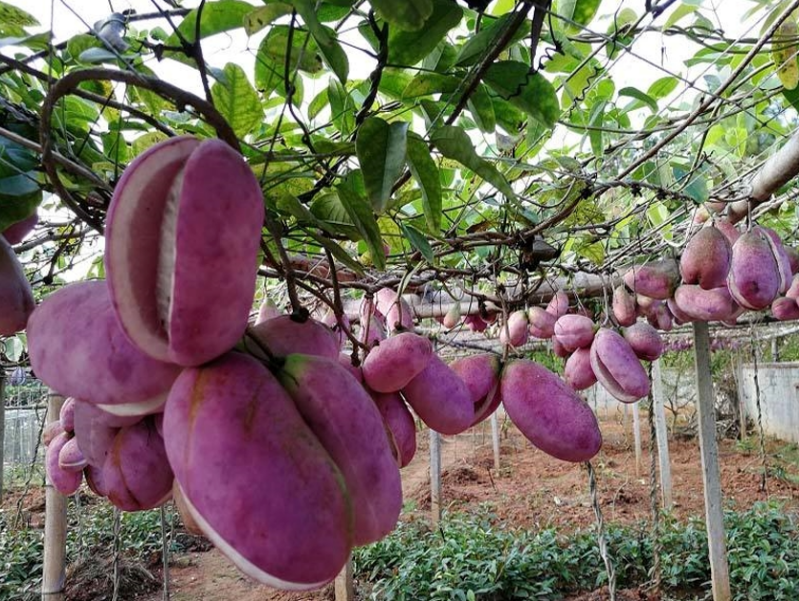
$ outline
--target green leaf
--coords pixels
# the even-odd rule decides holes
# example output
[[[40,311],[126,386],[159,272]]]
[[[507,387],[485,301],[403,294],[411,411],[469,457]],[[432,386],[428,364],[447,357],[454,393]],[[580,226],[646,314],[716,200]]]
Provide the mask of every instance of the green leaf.
[[[432,248],[424,234],[412,226],[400,222],[399,225],[404,235],[415,249],[419,251],[428,263],[433,264],[435,260]]]
[[[315,241],[325,248],[330,251],[334,258],[336,259],[358,275],[363,276],[364,272],[363,266],[355,260],[338,244],[332,240],[313,231],[307,231],[308,235],[312,237]]]
[[[222,73],[223,77],[212,86],[211,93],[215,106],[231,126],[237,136],[243,137],[254,132],[263,120],[264,114],[258,94],[248,80],[244,71],[240,66],[228,62]]]
[[[253,5],[243,0],[217,0],[219,1],[206,3],[203,8],[199,32],[200,39],[242,27],[247,16],[253,9]],[[198,10],[194,9],[186,15],[177,27],[177,31],[190,43],[194,42],[197,25],[197,18]],[[173,33],[165,42],[165,46],[179,46],[181,43],[177,33]],[[172,58],[175,53],[166,53]]]
[[[413,30],[389,29],[389,63],[396,65],[411,66],[419,62],[434,50],[449,31],[459,24],[463,16],[463,11],[456,3],[449,0],[432,0],[433,12],[425,19],[423,27]]]
[[[365,119],[359,128],[356,139],[356,152],[363,175],[366,189],[374,210],[378,215],[384,212],[392,193],[393,186],[401,174],[405,166],[408,124],[403,122],[390,123],[375,117]]]
[[[0,178],[0,231],[32,215],[42,201],[43,196],[41,188],[35,177],[35,171],[8,177]]]
[[[435,130],[431,135],[430,141],[444,156],[460,163],[492,185],[509,198],[515,198],[515,193],[503,175],[490,163],[478,156],[470,138],[461,128],[453,126],[445,126]]]
[[[469,36],[457,55],[455,63],[456,66],[468,66],[477,63],[486,53],[491,48],[502,33],[513,15],[508,14],[492,21],[482,27],[476,34]]]
[[[792,90],[799,86],[799,64],[796,57],[799,46],[795,41],[799,35],[799,27],[794,19],[790,18],[781,24],[773,38],[771,57],[777,71],[778,76],[785,89]]]
[[[577,30],[581,29],[577,25],[585,26],[589,24],[596,14],[601,3],[601,0],[556,0],[553,8],[554,12],[568,20],[572,21],[578,25],[566,24],[565,30]]]
[[[419,74],[411,80],[402,92],[403,99],[410,99],[440,93],[454,93],[462,83],[462,79],[452,76],[430,72],[425,72]]]
[[[666,76],[657,80],[651,84],[647,91],[647,95],[656,100],[660,100],[671,94],[677,87],[679,83],[678,78],[671,76]]]
[[[633,98],[637,100],[650,108],[654,114],[658,112],[658,105],[656,100],[652,98],[647,94],[633,87],[625,87],[618,91],[619,96],[624,96]]]
[[[606,101],[598,101],[593,106],[589,120],[589,125],[600,129],[604,123]],[[594,155],[599,158],[604,154],[604,132],[600,130],[589,130],[589,137]]]
[[[296,69],[312,74],[322,73],[324,66],[323,61],[318,51],[316,43],[312,38],[306,45],[307,34],[295,29],[292,35],[290,26],[279,25],[272,27],[259,46],[256,56],[255,71],[255,86],[267,96],[277,89],[282,95],[286,96],[285,83],[286,65],[288,60],[290,77]],[[298,86],[301,80],[296,78],[295,82]],[[289,48],[289,39],[291,43]]]
[[[662,29],[666,30],[673,26],[683,18],[695,12],[699,9],[700,6],[683,3],[672,12],[663,24]]]
[[[330,78],[328,85],[328,96],[333,123],[338,128],[341,133],[342,138],[348,138],[355,128],[355,115],[357,108],[352,98],[341,83],[335,79]]]
[[[440,172],[428,149],[427,145],[421,137],[414,133],[409,133],[407,141],[407,158],[411,173],[421,188],[423,212],[429,232],[436,235],[440,232],[442,212],[442,194]]]
[[[37,26],[41,24],[33,16],[21,9],[4,2],[0,2],[0,37],[5,37],[9,36],[18,37],[25,37],[27,33],[24,28]]]
[[[146,133],[132,141],[131,148],[131,157],[134,158],[152,146],[167,139],[167,136],[163,132],[157,131]]]
[[[318,18],[315,6],[316,2],[309,0],[290,0],[304,21],[315,41],[324,60],[343,84],[348,80],[349,64],[347,56],[337,39],[335,32],[323,26]]]
[[[245,15],[243,25],[248,36],[251,36],[263,29],[279,18],[292,13],[292,4],[281,2],[274,2],[262,7],[257,8]]]
[[[385,20],[401,29],[410,31],[419,30],[423,28],[427,19],[432,15],[434,7],[433,0],[372,0],[371,4]]]
[[[369,250],[374,264],[381,271],[385,270],[386,260],[380,230],[367,200],[359,196],[352,190],[345,186],[337,186],[337,191],[342,204],[361,235]]]
[[[528,65],[514,61],[502,61],[493,64],[487,71],[484,80],[498,95],[540,122],[550,127],[554,126],[561,114],[559,102],[554,87],[544,76],[537,72],[531,73]]]
[[[470,97],[467,105],[479,129],[486,133],[493,133],[496,128],[496,117],[493,103],[486,86],[480,83]]]
[[[337,233],[345,235],[354,240],[360,239],[360,235],[344,206],[337,191],[333,190],[315,197],[311,204],[310,209],[311,213],[323,223],[322,229],[332,233]]]

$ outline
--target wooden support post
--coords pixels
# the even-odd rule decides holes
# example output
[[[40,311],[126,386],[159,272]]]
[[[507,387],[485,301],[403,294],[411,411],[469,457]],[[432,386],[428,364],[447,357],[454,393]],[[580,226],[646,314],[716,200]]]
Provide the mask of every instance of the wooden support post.
[[[4,465],[5,457],[4,453],[5,435],[5,373],[1,366],[0,368],[0,502],[2,502],[4,489],[3,487],[4,477]]]
[[[716,437],[714,393],[712,385],[708,325],[706,322],[695,322],[693,326],[694,338],[700,446],[703,472],[706,524],[708,537],[713,601],[731,601],[731,594],[723,518],[722,496]]]
[[[672,505],[672,483],[668,442],[668,433],[666,424],[664,395],[660,359],[652,364],[652,375],[653,407],[656,432],[662,500],[664,509],[669,510]]]
[[[494,469],[499,470],[501,466],[500,459],[500,430],[499,428],[497,410],[491,415],[490,422],[491,420],[492,440],[494,463]]]
[[[641,471],[642,451],[641,426],[639,402],[635,402],[632,407],[633,417],[634,439],[635,456],[636,466],[636,475],[639,476]]]
[[[46,484],[45,503],[44,545],[42,591],[42,601],[64,601],[64,595],[66,559],[67,498],[56,490],[48,480]],[[63,397],[51,392],[48,398],[48,405],[46,423],[58,420],[61,407],[64,401]]]
[[[430,478],[431,500],[431,522],[433,526],[437,526],[440,520],[441,514],[441,441],[440,434],[430,429]]]
[[[354,580],[354,572],[352,558],[350,558],[343,569],[337,577],[336,577],[334,585],[335,593],[335,601],[355,601]]]

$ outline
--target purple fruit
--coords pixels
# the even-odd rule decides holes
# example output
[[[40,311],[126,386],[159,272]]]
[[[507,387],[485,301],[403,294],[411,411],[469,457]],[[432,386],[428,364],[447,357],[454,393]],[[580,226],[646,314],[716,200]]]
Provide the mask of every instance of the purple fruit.
[[[617,322],[621,326],[629,326],[636,322],[637,316],[636,303],[635,296],[628,291],[625,285],[620,285],[615,288],[613,292],[612,303],[612,310]]]
[[[557,319],[568,313],[569,309],[569,297],[564,291],[558,290],[554,295],[547,306],[546,311],[553,315]]]
[[[372,391],[370,393],[381,415],[394,450],[397,464],[400,468],[406,467],[412,460],[416,451],[416,426],[413,416],[399,393],[380,393]]]
[[[69,440],[68,436],[65,432],[55,437],[47,448],[45,459],[45,465],[47,477],[50,482],[57,491],[66,496],[74,494],[78,489],[82,481],[82,471],[72,471],[64,469],[59,466],[59,460],[60,454],[63,448]]]
[[[573,314],[568,314],[559,318],[555,323],[553,336],[567,352],[572,352],[580,348],[589,347],[593,340],[595,332],[597,328],[592,320],[586,316]]]
[[[425,369],[416,376],[402,388],[402,395],[414,411],[425,424],[433,430],[446,435],[455,435],[467,430],[475,419],[474,404],[470,390],[460,377],[436,355],[432,354],[429,358]]]
[[[675,292],[674,301],[682,313],[686,314],[691,320],[702,321],[722,321],[731,317],[737,308],[737,304],[732,298],[726,286],[708,290],[703,289],[696,285],[682,285]]]
[[[727,276],[729,272],[732,254],[732,247],[726,236],[718,229],[714,227],[707,227],[699,230],[688,242],[680,260],[680,273],[685,284],[697,284],[703,289],[708,290],[726,285]]]
[[[589,388],[597,382],[597,379],[590,362],[590,348],[579,348],[566,360],[564,371],[564,378],[567,384],[576,390],[583,390]]]
[[[0,313],[0,336],[10,336],[25,329],[29,318],[34,310],[35,304],[31,287],[25,275],[24,271],[11,246],[4,237],[0,236],[0,305],[3,309]]]
[[[503,371],[501,382],[501,392],[506,412],[515,425],[532,444],[546,453],[558,459],[573,462],[587,461],[597,454],[603,442],[596,418],[588,405],[565,383],[556,375],[537,363],[527,360],[516,360],[508,364]]]
[[[549,339],[553,336],[555,323],[558,319],[555,315],[540,307],[531,307],[528,311],[527,315],[529,326],[529,334],[536,338],[543,339]]]
[[[740,237],[733,247],[733,255],[731,269],[728,278],[728,285],[729,291],[735,301],[745,308],[753,310],[761,310],[769,306],[778,295],[781,285],[781,278],[779,266],[774,254],[771,243],[764,233],[753,230]]]
[[[627,328],[622,329],[622,333],[624,338],[628,343],[638,358],[648,361],[654,361],[662,355],[663,351],[663,341],[660,335],[656,329],[648,324],[639,322]]]
[[[375,293],[374,302],[376,311],[381,315],[384,316],[386,328],[388,332],[401,331],[413,331],[414,327],[413,319],[414,314],[409,304],[394,291],[388,288],[382,288]]]
[[[230,353],[202,367],[184,370],[171,390],[164,417],[166,451],[189,512],[206,535],[241,570],[261,583],[287,590],[307,590],[320,587],[334,579],[349,558],[352,539],[352,507],[340,470],[305,423],[289,395],[261,363],[245,355]]]
[[[100,280],[69,284],[47,297],[32,314],[27,327],[28,342],[31,364],[38,377],[50,387],[64,395],[95,404],[108,411],[123,415],[142,415],[157,411],[165,402],[169,389],[181,370],[179,366],[158,361],[145,354],[131,343],[121,329],[114,313],[105,283]]]
[[[136,158],[125,170],[116,187],[107,215],[105,266],[114,307],[125,333],[141,350],[156,359],[189,366],[202,364],[232,348],[246,330],[255,289],[257,262],[264,216],[264,201],[257,178],[239,154],[222,141],[184,136],[169,139],[153,146]]]
[[[423,371],[428,364],[433,354],[432,345],[428,339],[410,332],[405,332],[384,340],[367,355],[362,366],[364,381],[372,390],[385,393],[400,391],[414,378]]]
[[[799,320],[799,305],[795,299],[786,297],[781,297],[772,302],[771,311],[775,319],[782,321]]]
[[[521,309],[510,314],[506,323],[500,327],[499,339],[501,344],[516,347],[522,346],[527,342],[528,336],[528,329],[527,316],[526,312]]]
[[[295,353],[321,356],[337,360],[340,350],[338,336],[327,326],[311,318],[303,319],[298,319],[290,315],[282,315],[250,327],[247,335],[254,337],[258,343],[250,340],[245,340],[248,350],[257,357],[264,359],[266,358],[259,347],[264,346],[273,357],[284,357]]]
[[[71,398],[66,398],[62,405],[59,416],[59,420],[64,430],[69,433],[74,432],[74,419],[75,399]]]
[[[2,235],[10,245],[16,245],[23,241],[39,222],[39,218],[38,213],[35,213],[30,216],[10,226],[3,231]]]
[[[644,295],[654,299],[665,300],[672,296],[674,290],[678,284],[680,278],[679,267],[676,261],[672,259],[660,259],[641,265],[634,266],[627,271],[623,278],[626,286],[638,294]]]
[[[647,374],[629,343],[619,334],[612,330],[604,328],[598,331],[591,347],[591,365],[599,383],[613,396],[620,401],[628,403],[634,402],[648,394],[650,389],[650,382]]]
[[[89,465],[79,447],[77,439],[73,437],[68,440],[62,447],[58,457],[58,464],[61,469],[70,472],[81,472]]]
[[[486,419],[497,409],[501,402],[499,379],[501,368],[501,363],[499,357],[493,354],[485,353],[456,359],[449,366],[465,383],[470,392],[474,408],[474,417],[471,425],[475,425]]]

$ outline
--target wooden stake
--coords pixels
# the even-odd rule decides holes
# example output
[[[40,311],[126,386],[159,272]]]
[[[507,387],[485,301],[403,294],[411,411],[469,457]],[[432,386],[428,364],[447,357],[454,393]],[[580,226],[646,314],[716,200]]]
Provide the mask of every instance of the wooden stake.
[[[636,466],[636,476],[640,475],[642,456],[641,426],[639,402],[637,402],[632,405],[634,436],[634,442]]]
[[[2,502],[4,489],[3,490],[4,474],[4,465],[5,421],[5,371],[0,367],[0,502]]]
[[[336,577],[334,585],[335,591],[335,601],[355,601],[354,580],[354,572],[352,559],[350,558],[346,565],[337,577]]]
[[[431,522],[433,526],[437,526],[440,520],[441,514],[441,443],[440,434],[430,429],[430,476],[431,498]]]
[[[714,396],[711,375],[708,323],[703,322],[693,323],[697,388],[700,448],[703,472],[706,524],[708,539],[713,601],[731,601],[731,594],[723,518],[722,496],[716,434]]]
[[[672,482],[668,441],[668,434],[665,414],[664,397],[660,359],[653,363],[652,376],[653,406],[657,443],[662,501],[664,509],[669,510],[672,505]]]
[[[492,439],[494,462],[495,471],[500,469],[500,430],[499,428],[497,412],[496,411],[491,415],[490,422],[491,420]]]
[[[66,561],[67,498],[56,490],[49,481],[46,481],[45,505],[44,544],[42,591],[42,601],[64,601],[65,597],[64,593]],[[58,420],[61,407],[64,401],[63,397],[51,392],[48,398],[47,423]]]

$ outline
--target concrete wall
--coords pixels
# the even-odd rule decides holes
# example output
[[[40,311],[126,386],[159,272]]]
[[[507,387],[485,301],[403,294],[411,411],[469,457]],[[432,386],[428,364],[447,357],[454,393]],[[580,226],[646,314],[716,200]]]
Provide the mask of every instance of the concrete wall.
[[[758,366],[758,377],[764,433],[786,441],[799,443],[799,363],[763,363]],[[743,401],[747,417],[753,422],[757,422],[756,397],[753,366],[749,365],[742,365],[738,380],[739,396]]]
[[[692,369],[680,371],[670,369],[662,371],[663,386],[665,397],[666,416],[670,419],[674,411],[682,414],[686,412],[691,413],[696,399],[696,392],[694,370]],[[597,384],[586,390],[583,394],[588,403],[600,414],[609,414],[622,413],[624,404],[615,399],[601,386]]]

